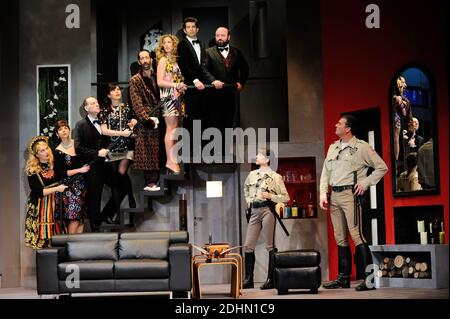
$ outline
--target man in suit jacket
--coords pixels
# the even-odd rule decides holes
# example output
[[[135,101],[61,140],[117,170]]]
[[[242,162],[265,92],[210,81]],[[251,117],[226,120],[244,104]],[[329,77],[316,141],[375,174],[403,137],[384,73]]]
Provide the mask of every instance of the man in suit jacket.
[[[188,85],[195,85],[196,89],[190,89],[186,91],[185,98],[187,114],[187,121],[185,121],[185,126],[192,134],[192,120],[201,119],[205,103],[204,83],[207,79],[204,68],[202,67],[205,57],[205,46],[197,37],[199,30],[199,24],[197,18],[189,17],[183,21],[183,31],[187,37],[180,41],[177,47],[178,55],[178,64],[184,78],[184,82]]]
[[[90,220],[91,229],[95,231],[99,229],[102,219],[113,216],[104,216],[100,213],[102,192],[105,182],[107,174],[107,166],[104,160],[109,151],[106,147],[108,143],[108,137],[101,134],[101,128],[97,117],[100,111],[99,103],[95,97],[87,97],[83,102],[83,107],[87,113],[85,118],[77,122],[74,130],[75,150],[77,154],[85,164],[95,160],[86,176],[87,188],[86,203],[88,216]]]
[[[241,51],[234,47],[230,46],[230,30],[224,27],[220,27],[216,30],[215,37],[216,45],[206,50],[206,57],[204,66],[207,70],[206,74],[208,82],[213,84],[217,89],[221,89],[224,84],[235,84],[237,88],[232,88],[226,87],[221,90],[213,91],[210,104],[213,108],[213,112],[209,112],[212,117],[212,124],[222,130],[227,127],[235,127],[239,114],[236,114],[238,101],[237,100],[236,91],[241,92],[247,80],[249,72],[249,67],[247,62]]]
[[[416,117],[412,117],[408,123],[407,141],[406,142],[405,158],[409,153],[413,152],[417,152],[420,147],[424,144],[424,138],[421,136],[417,134],[417,132],[419,128],[419,121]]]

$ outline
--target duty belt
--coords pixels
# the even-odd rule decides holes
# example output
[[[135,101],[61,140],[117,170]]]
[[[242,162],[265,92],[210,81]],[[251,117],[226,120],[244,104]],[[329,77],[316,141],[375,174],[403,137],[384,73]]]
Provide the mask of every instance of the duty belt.
[[[257,208],[268,207],[268,205],[267,201],[261,202],[256,201],[252,203],[252,208]]]
[[[346,185],[344,186],[332,186],[332,191],[335,192],[341,192],[345,190],[352,189],[353,189],[354,185]]]

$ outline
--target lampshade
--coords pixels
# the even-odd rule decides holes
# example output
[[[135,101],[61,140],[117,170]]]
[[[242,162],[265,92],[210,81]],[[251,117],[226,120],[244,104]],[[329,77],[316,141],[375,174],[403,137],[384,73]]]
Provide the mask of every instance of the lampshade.
[[[222,182],[223,181],[207,181],[206,184],[206,197],[209,198],[218,198],[223,197]]]

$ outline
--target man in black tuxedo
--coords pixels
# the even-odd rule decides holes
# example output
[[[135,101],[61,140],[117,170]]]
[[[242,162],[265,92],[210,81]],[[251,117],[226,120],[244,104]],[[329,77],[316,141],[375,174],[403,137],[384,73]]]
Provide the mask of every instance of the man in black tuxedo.
[[[407,139],[406,143],[405,158],[409,153],[413,152],[417,152],[420,147],[424,144],[424,138],[421,136],[417,134],[417,132],[419,128],[419,121],[416,117],[412,117],[409,121],[408,124]]]
[[[247,62],[241,51],[234,47],[230,46],[230,30],[224,27],[220,27],[216,30],[215,37],[216,45],[206,50],[206,58],[204,66],[207,70],[206,74],[209,83],[213,84],[216,89],[223,89],[211,92],[210,106],[213,111],[209,112],[211,124],[223,131],[227,127],[234,127],[238,125],[237,121],[239,114],[237,114],[238,92],[241,92],[247,80],[249,72],[249,67]],[[223,84],[235,84],[235,87],[223,87]]]
[[[204,83],[207,78],[205,73],[205,69],[202,67],[205,57],[205,46],[197,37],[199,30],[199,24],[197,18],[189,17],[183,21],[183,31],[187,37],[180,41],[177,47],[178,57],[178,63],[184,78],[184,82],[188,85],[194,85],[197,89],[190,89],[186,91],[185,98],[187,114],[187,121],[185,122],[185,126],[192,134],[192,120],[202,119],[202,114],[204,110],[205,98],[205,94],[203,90],[205,89]]]
[[[106,147],[108,143],[108,137],[101,134],[101,128],[97,117],[100,111],[99,103],[95,97],[87,97],[83,102],[83,107],[87,113],[85,118],[77,122],[74,130],[75,150],[77,154],[84,163],[89,163],[94,160],[96,160],[91,166],[90,170],[86,175],[87,190],[86,199],[87,211],[90,221],[91,229],[94,231],[98,230],[103,219],[100,213],[102,192],[108,173],[107,165],[105,162],[105,158],[109,151]],[[105,218],[112,216],[103,216]]]

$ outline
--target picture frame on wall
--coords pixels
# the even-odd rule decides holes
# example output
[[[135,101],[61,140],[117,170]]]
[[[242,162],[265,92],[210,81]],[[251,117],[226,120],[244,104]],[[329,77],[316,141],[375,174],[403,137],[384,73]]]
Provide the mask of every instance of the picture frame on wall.
[[[54,128],[57,120],[66,119],[70,124],[70,115],[69,111],[70,107],[71,95],[70,89],[71,83],[71,68],[70,64],[60,64],[56,65],[37,65],[36,69],[37,87],[37,135],[41,135],[48,136],[50,144],[54,145],[56,142],[56,137],[54,134]]]

